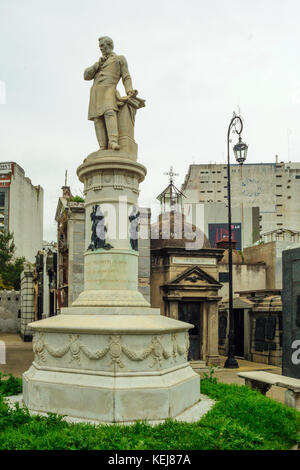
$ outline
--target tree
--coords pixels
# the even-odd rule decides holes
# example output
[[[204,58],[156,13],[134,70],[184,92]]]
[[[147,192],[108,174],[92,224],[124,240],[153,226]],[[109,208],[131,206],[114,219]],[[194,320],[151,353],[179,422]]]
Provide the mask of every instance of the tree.
[[[20,290],[20,275],[24,268],[25,258],[23,257],[16,257],[14,256],[16,249],[14,242],[13,234],[9,233],[0,233],[0,289],[10,289]]]

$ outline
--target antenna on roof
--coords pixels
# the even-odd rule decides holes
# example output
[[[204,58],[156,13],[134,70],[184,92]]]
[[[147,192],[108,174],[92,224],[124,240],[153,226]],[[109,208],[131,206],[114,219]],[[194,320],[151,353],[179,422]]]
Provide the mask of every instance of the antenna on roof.
[[[67,170],[65,170],[65,186],[67,186]]]

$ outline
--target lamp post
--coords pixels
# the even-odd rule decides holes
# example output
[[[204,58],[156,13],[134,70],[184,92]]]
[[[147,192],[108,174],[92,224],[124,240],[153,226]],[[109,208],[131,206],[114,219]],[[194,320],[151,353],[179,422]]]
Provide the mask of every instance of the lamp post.
[[[230,174],[230,150],[229,146],[230,142],[230,135],[233,127],[238,123],[240,124],[240,129],[235,128],[235,132],[239,135],[239,141],[233,148],[236,160],[241,166],[246,159],[248,147],[245,143],[242,142],[241,135],[243,128],[242,118],[234,113],[233,117],[228,128],[227,137],[227,188],[228,210],[228,228],[229,250],[229,324],[228,347],[228,356],[224,365],[225,368],[238,368],[239,366],[235,356],[235,337],[234,328],[233,305],[233,293],[232,270],[232,237],[231,214],[231,197]]]

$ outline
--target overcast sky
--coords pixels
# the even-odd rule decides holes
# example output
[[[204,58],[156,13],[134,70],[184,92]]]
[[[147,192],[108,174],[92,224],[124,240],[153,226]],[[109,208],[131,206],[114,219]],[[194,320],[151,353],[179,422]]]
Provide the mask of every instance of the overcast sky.
[[[80,194],[82,186],[76,175],[76,169],[88,154],[98,149],[93,123],[87,120],[90,82],[83,81],[83,70],[99,59],[98,36],[109,35],[114,39],[116,53],[126,56],[134,87],[146,101],[146,107],[137,112],[135,135],[139,148],[139,161],[148,167],[148,175],[141,185],[140,206],[150,206],[169,181],[163,174],[172,164],[179,175],[174,182],[179,188],[191,163],[225,162],[227,128],[234,110],[240,108],[244,123],[243,139],[249,144],[248,162],[273,162],[277,153],[280,161],[300,161],[300,30],[299,26],[300,0],[125,0],[0,0],[0,161],[15,161],[22,166],[33,184],[44,187],[44,240],[56,240],[55,212],[66,169],[73,194]],[[120,82],[119,89],[123,95],[123,86]]]

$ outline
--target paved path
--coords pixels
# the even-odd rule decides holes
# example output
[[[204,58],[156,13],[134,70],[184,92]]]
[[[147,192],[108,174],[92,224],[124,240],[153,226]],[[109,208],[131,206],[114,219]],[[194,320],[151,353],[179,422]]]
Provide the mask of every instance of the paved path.
[[[20,336],[13,334],[0,334],[0,341],[4,341],[6,345],[6,364],[0,364],[0,371],[6,373],[11,373],[20,378],[25,370],[26,371],[30,366],[33,360],[32,343],[24,343]],[[282,375],[281,374],[281,369],[275,366],[269,366],[265,364],[251,362],[238,359],[239,369],[224,369],[222,367],[215,369],[215,375],[222,383],[235,383],[243,385],[245,381],[237,376],[238,372],[245,371],[263,370]],[[267,392],[267,396],[283,403],[284,403],[284,399],[285,389],[280,387],[273,386],[269,392]],[[221,364],[224,364],[226,359],[222,357]],[[203,372],[200,371],[200,376],[203,376]]]
[[[12,373],[14,376],[21,377],[24,371],[26,371],[30,366],[33,360],[32,342],[24,342],[19,335],[13,334],[6,334],[0,333],[0,341],[4,342],[6,346],[6,364],[0,364],[0,372],[7,373]]]

